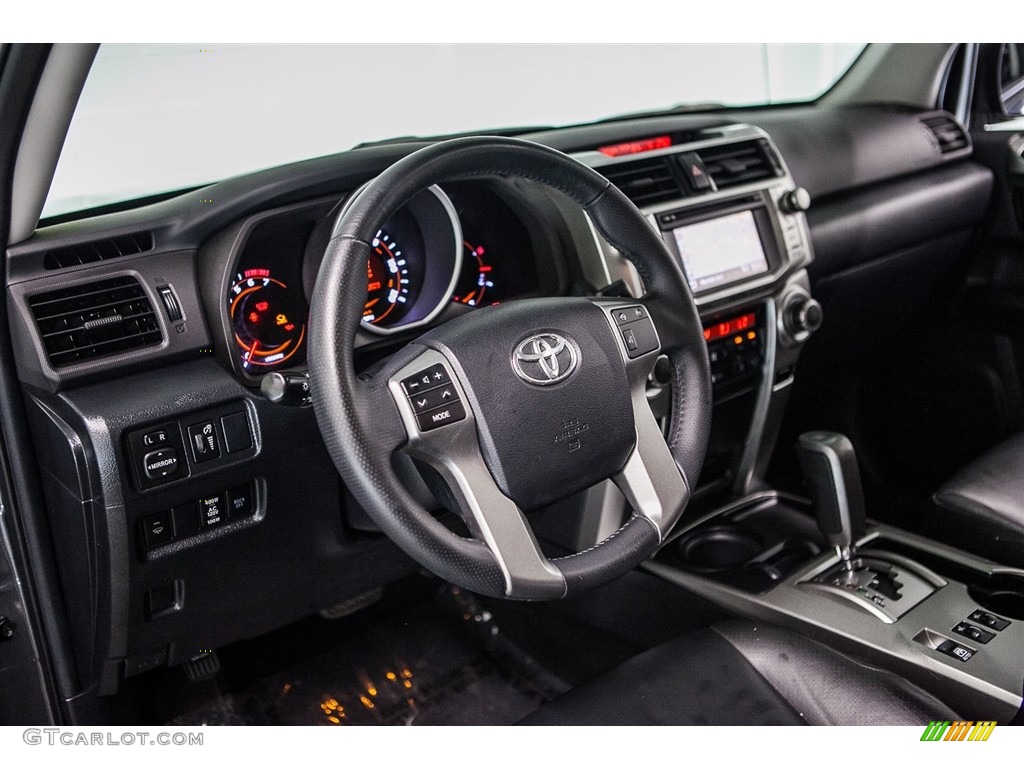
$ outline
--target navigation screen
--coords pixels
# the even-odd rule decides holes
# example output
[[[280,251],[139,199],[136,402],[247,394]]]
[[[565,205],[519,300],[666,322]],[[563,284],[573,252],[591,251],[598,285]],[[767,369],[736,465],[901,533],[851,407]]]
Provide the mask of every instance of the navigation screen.
[[[696,293],[769,271],[769,267],[755,223],[752,211],[743,211],[678,228],[672,231],[692,291]]]

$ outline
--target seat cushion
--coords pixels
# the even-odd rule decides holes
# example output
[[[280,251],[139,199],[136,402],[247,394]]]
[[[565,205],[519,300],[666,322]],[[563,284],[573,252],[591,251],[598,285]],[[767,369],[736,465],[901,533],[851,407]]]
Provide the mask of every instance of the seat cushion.
[[[743,622],[726,622],[656,647],[552,701],[519,723],[529,725],[915,725],[937,719],[957,720],[957,715],[934,697],[897,676],[859,662],[793,632],[768,625]]]
[[[1024,432],[1011,438],[982,455],[960,471],[934,494],[933,499],[937,507],[927,524],[927,534],[1006,565],[1024,567]]]

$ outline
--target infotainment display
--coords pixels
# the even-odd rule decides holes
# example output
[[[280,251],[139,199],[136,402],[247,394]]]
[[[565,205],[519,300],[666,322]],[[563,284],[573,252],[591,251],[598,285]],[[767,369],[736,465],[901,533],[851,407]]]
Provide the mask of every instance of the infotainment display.
[[[679,227],[672,231],[691,290],[696,293],[741,280],[751,276],[767,272],[769,266],[752,211],[746,210]]]

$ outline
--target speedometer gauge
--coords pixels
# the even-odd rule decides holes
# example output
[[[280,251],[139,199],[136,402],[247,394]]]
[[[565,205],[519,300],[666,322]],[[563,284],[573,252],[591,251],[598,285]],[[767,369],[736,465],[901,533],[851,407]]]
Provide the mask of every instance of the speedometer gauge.
[[[462,265],[462,236],[459,221],[445,193],[435,186],[418,194],[386,220],[371,236],[367,233],[370,249],[367,261],[366,297],[362,317],[363,329],[376,334],[386,335],[422,326],[432,321],[447,305]],[[351,200],[358,200],[358,192]]]
[[[247,372],[272,369],[289,362],[298,363],[304,359],[304,343],[306,332],[306,310],[301,296],[289,289],[285,283],[273,277],[268,269],[255,268],[239,273],[230,289],[228,299],[235,341],[238,347],[243,369]]]
[[[408,264],[398,243],[384,229],[377,231],[371,242],[373,250],[368,260],[367,271],[367,298],[364,306],[363,321],[372,325],[380,324],[400,306],[408,303],[410,290],[410,280]]]

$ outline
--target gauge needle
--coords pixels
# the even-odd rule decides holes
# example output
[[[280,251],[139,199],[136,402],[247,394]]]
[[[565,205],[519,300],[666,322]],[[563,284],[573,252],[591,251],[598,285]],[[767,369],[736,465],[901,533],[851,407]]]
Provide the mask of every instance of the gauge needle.
[[[260,341],[256,339],[248,351],[246,357],[247,360],[252,360],[257,348],[259,345]]]

